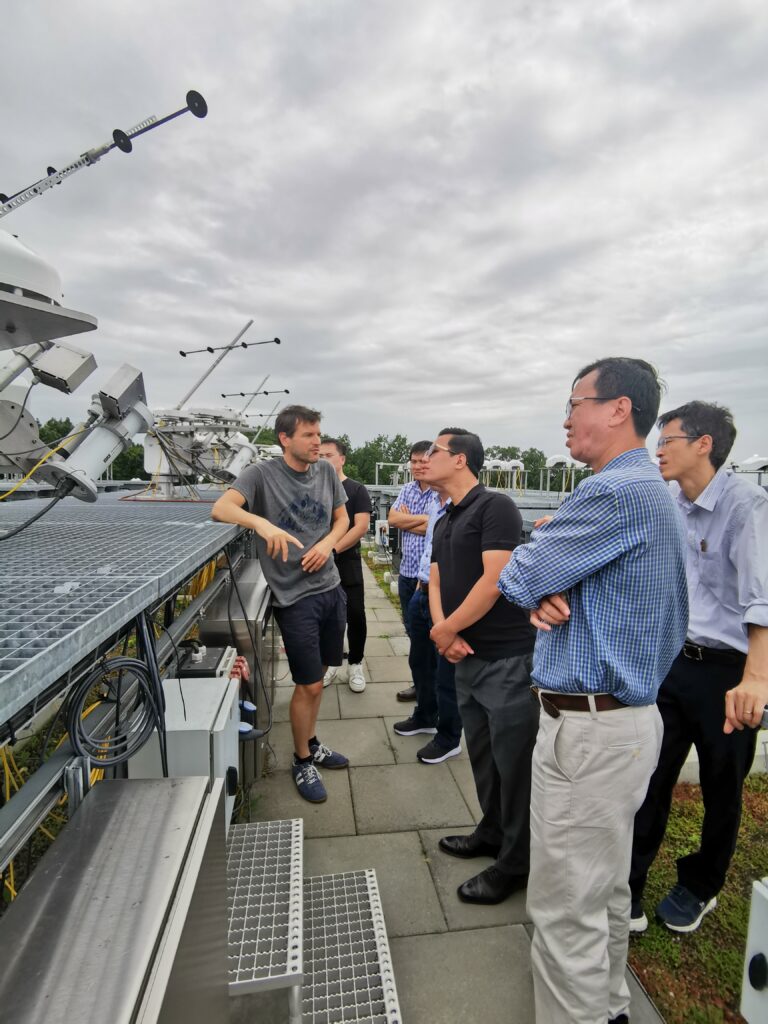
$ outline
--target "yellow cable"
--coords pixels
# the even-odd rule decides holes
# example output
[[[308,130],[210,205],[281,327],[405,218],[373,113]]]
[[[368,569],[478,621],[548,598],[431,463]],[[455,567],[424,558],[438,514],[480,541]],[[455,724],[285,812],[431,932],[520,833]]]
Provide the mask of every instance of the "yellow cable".
[[[12,494],[34,474],[38,468],[42,465],[54,454],[63,448],[69,440],[85,432],[87,428],[73,434],[66,438],[56,447],[48,451],[36,464],[31,470],[8,491],[0,496],[0,501],[4,500]]]

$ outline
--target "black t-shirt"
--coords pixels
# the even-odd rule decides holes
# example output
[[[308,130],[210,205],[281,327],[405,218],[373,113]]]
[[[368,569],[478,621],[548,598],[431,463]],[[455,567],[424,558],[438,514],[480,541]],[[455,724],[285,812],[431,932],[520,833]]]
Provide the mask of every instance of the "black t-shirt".
[[[341,482],[347,496],[346,509],[349,519],[350,529],[354,526],[355,514],[363,512],[370,516],[372,509],[370,496],[364,485],[350,478],[346,478]],[[340,576],[342,585],[354,585],[363,583],[360,549],[359,541],[355,546],[336,554],[336,563]]]
[[[435,527],[431,560],[437,563],[440,577],[440,594],[443,611],[447,617],[462,603],[483,572],[482,552],[493,550],[513,550],[522,540],[522,517],[514,501],[505,494],[488,490],[479,483],[468,492],[460,502],[451,505]],[[510,603],[499,593],[499,598],[490,610],[477,622],[460,632],[479,658],[492,661],[528,653],[534,649],[535,631],[528,621],[528,612]]]

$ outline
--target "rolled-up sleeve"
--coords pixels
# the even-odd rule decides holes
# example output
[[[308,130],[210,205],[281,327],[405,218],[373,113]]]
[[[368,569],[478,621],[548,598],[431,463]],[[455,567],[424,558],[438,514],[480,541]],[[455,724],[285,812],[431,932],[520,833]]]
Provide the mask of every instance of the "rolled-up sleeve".
[[[747,509],[742,527],[736,530],[730,556],[737,571],[739,604],[744,609],[742,619],[745,629],[750,624],[768,627],[768,502],[759,496]]]
[[[624,546],[618,504],[614,492],[596,485],[582,485],[577,493],[560,508],[553,519],[535,531],[529,543],[516,548],[500,575],[498,587],[507,600],[524,608],[537,608],[544,597],[565,591],[599,570],[622,554]]]

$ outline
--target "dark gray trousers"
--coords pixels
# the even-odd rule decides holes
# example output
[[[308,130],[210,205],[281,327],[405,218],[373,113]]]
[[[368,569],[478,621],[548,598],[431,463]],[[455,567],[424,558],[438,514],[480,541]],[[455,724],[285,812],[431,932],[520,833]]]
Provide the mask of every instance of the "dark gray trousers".
[[[501,848],[496,866],[509,874],[525,874],[529,870],[531,762],[538,726],[539,708],[530,691],[532,654],[490,662],[471,655],[456,665],[455,682],[461,717],[478,797],[484,815],[476,830],[476,835],[484,841]]]

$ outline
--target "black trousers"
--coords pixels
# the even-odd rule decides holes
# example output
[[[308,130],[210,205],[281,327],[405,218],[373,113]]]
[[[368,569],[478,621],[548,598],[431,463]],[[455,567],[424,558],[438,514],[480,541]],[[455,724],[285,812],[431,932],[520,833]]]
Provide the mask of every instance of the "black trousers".
[[[530,853],[530,807],[532,755],[538,729],[539,709],[530,692],[532,655],[527,654],[489,662],[472,655],[455,665],[455,687],[476,789],[483,816],[474,832],[478,838],[501,849],[495,866],[507,874],[525,874],[529,871]]]
[[[640,900],[649,870],[663,839],[671,806],[672,791],[692,744],[698,752],[704,816],[699,850],[677,859],[678,881],[702,900],[709,900],[721,890],[735,848],[740,821],[743,781],[748,774],[754,757],[757,731],[749,728],[726,735],[723,731],[726,691],[740,683],[744,662],[733,664],[689,660],[681,652],[661,686],[657,701],[664,727],[660,759],[649,785],[647,796],[635,819],[630,882],[633,901]]]
[[[364,600],[364,586],[362,582],[358,584],[342,584],[347,597],[347,631],[349,650],[348,660],[350,664],[359,664],[363,661],[365,644],[367,637],[367,625]]]

